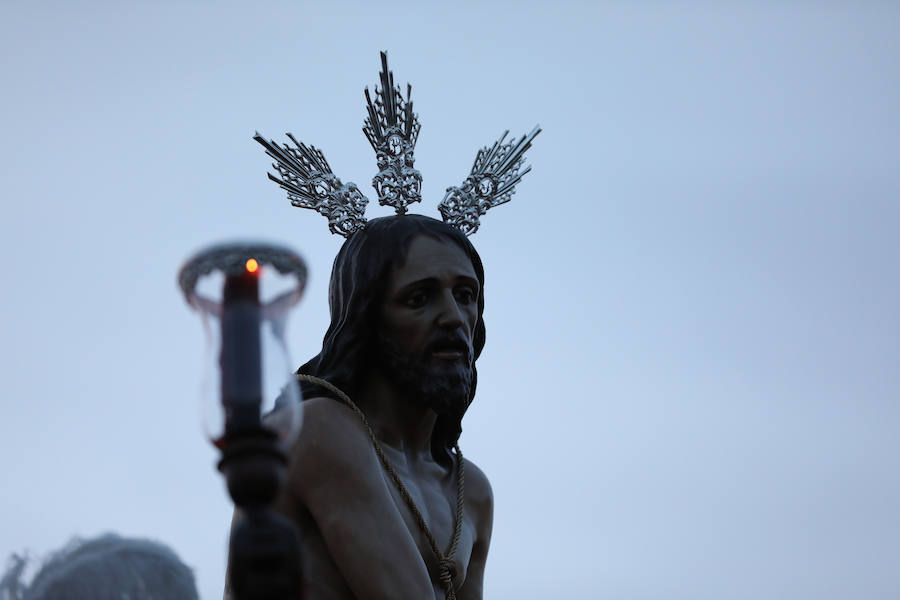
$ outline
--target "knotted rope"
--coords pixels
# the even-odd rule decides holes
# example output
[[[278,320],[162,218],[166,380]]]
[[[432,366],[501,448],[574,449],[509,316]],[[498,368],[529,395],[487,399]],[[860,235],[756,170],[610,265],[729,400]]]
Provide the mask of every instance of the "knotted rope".
[[[457,600],[453,582],[458,574],[453,560],[461,535],[463,517],[465,472],[463,456],[458,444],[454,444],[458,475],[457,480],[457,501],[454,531],[446,553],[441,552],[433,535],[427,525],[422,515],[399,476],[387,458],[371,426],[363,413],[347,394],[326,380],[309,375],[297,373],[295,379],[319,385],[337,395],[361,420],[372,443],[382,466],[393,482],[427,540],[431,549],[438,560],[439,579],[446,594],[446,600]]]

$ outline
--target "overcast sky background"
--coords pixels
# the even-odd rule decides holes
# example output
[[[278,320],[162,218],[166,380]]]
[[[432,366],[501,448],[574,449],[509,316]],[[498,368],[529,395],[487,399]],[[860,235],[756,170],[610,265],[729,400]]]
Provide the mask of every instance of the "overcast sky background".
[[[445,188],[464,180],[477,150],[508,128],[516,136],[542,125],[528,160],[534,166],[511,203],[488,213],[473,241],[485,262],[487,346],[479,364],[479,393],[465,421],[461,447],[490,476],[496,499],[495,529],[485,582],[487,598],[768,599],[900,598],[900,239],[900,9],[896,3],[592,4],[400,4],[300,2],[245,8],[242,3],[79,3],[5,2],[0,10],[0,82],[3,292],[0,298],[0,379],[4,386],[0,433],[4,479],[0,496],[0,557],[27,549],[37,558],[75,536],[109,531],[164,540],[196,570],[201,596],[210,600],[220,595],[231,506],[197,416],[203,344],[201,324],[176,291],[175,273],[186,256],[211,242],[254,237],[290,245],[306,257],[312,278],[305,298],[292,317],[289,342],[298,365],[317,352],[327,324],[327,279],[340,242],[319,215],[295,209],[265,175],[270,162],[251,137],[255,130],[280,140],[286,130],[322,149],[339,178],[359,184],[375,216],[389,213],[373,201],[374,155],[362,133],[365,87],[377,84],[380,50],[388,50],[397,83],[411,82],[422,127],[416,152],[425,201],[414,210],[434,216]]]

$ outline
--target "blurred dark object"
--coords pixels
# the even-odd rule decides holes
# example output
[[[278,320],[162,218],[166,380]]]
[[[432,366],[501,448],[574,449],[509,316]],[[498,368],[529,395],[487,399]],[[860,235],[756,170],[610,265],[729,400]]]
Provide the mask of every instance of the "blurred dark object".
[[[74,539],[46,560],[27,587],[20,579],[28,563],[26,558],[14,554],[0,583],[0,600],[119,600],[126,598],[133,600],[199,600],[192,572],[171,549],[160,543],[144,539],[124,538],[114,534],[107,534],[90,540]]]
[[[239,243],[214,246],[189,259],[178,274],[179,283],[189,304],[201,313],[208,336],[220,342],[213,350],[219,382],[218,395],[215,399],[217,422],[211,424],[210,438],[221,452],[218,468],[225,478],[237,515],[230,540],[226,596],[234,600],[281,600],[302,598],[302,586],[299,533],[290,521],[274,513],[271,506],[284,482],[287,462],[284,448],[290,444],[299,427],[299,391],[287,358],[283,335],[289,309],[300,299],[306,279],[306,268],[301,258],[290,250],[272,245]],[[260,280],[264,272],[283,274],[295,282],[289,289],[268,302],[260,301]],[[196,291],[199,278],[219,272],[225,277],[220,300],[205,297]],[[263,359],[270,361],[275,354],[282,355],[280,373],[273,376],[281,391],[275,393],[265,390],[275,372],[267,372]],[[267,347],[266,339],[275,341]]]
[[[230,595],[235,600],[281,600],[302,598],[302,581],[300,567],[300,540],[295,527],[289,520],[267,508],[248,510],[237,518],[231,533],[228,568]]]
[[[273,430],[263,427],[260,330],[261,316],[257,273],[245,271],[227,275],[224,286],[221,322],[221,390],[226,419],[219,469],[225,477],[230,496],[241,513],[230,537],[228,574],[231,597],[235,600],[281,600],[301,597],[302,587],[300,564],[299,535],[291,522],[273,512],[270,507],[285,480],[286,457]]]

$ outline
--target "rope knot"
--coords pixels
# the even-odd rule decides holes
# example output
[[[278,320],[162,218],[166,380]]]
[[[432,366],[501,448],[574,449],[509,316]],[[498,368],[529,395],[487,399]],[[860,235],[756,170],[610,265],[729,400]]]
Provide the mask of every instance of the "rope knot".
[[[441,556],[439,560],[440,580],[445,591],[447,600],[456,600],[456,596],[453,582],[457,574],[457,568],[452,558]]]
[[[439,567],[440,571],[440,579],[446,583],[452,583],[457,575],[457,568],[455,562],[450,558],[444,557],[440,559]]]

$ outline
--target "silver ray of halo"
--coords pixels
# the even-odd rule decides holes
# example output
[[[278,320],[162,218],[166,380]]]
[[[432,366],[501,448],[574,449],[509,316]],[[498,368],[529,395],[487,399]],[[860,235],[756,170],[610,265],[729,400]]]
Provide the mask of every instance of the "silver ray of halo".
[[[278,177],[268,172],[268,177],[287,192],[288,198],[293,206],[315,210],[327,218],[331,232],[348,237],[366,225],[364,213],[368,200],[353,182],[344,183],[335,175],[321,151],[316,148],[297,141],[290,133],[286,134],[296,147],[285,144],[279,146],[272,140],[265,140],[258,132],[252,137],[266,149],[266,154],[276,161],[272,166],[278,171]]]
[[[421,126],[413,109],[411,98],[411,85],[407,84],[407,94],[404,100],[400,87],[394,84],[393,74],[388,68],[386,52],[381,52],[382,70],[380,74],[380,87],[376,85],[374,102],[367,87],[365,91],[368,114],[364,122],[363,131],[375,151],[379,171],[373,178],[372,185],[376,190],[380,205],[393,207],[398,214],[405,214],[409,204],[421,201],[421,173],[414,168],[414,149]]]
[[[530,147],[533,140],[542,130],[537,125],[531,132],[518,140],[503,143],[508,134],[508,130],[491,146],[484,147],[477,154],[470,174],[459,187],[454,186],[448,187],[445,196],[438,206],[444,221],[460,229],[467,235],[475,233],[480,225],[480,217],[493,207],[509,202],[515,191],[515,187],[530,170],[530,165],[523,169],[524,154]]]

